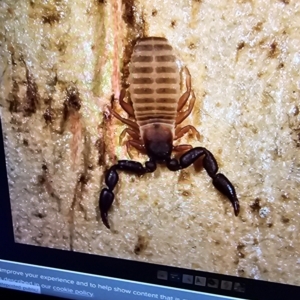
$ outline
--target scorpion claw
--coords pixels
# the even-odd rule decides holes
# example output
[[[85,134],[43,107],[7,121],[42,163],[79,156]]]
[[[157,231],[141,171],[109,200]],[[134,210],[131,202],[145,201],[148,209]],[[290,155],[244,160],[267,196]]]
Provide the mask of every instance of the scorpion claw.
[[[99,206],[101,214],[101,218],[105,226],[109,229],[111,229],[110,228],[107,217],[108,215],[108,211],[110,208],[112,204],[114,199],[114,195],[109,189],[105,188],[101,191],[99,202]]]
[[[108,222],[107,215],[108,217],[107,213],[101,213],[101,218],[104,225],[109,229],[110,229],[110,226]]]
[[[239,216],[238,215],[240,211],[240,207],[239,202],[234,202],[233,205],[235,216]]]
[[[234,209],[235,216],[238,216],[240,208],[238,199],[237,198],[235,190],[232,184],[227,178],[227,177],[220,173],[213,178],[213,185],[224,195],[230,200]]]

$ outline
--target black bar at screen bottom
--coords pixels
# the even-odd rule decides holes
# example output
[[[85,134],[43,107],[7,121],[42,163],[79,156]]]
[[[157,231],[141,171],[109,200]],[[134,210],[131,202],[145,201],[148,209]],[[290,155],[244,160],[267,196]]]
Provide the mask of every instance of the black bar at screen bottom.
[[[237,277],[179,268],[138,262],[99,256],[39,247],[19,244],[14,244],[14,249],[19,251],[13,251],[20,258],[14,260],[26,263],[71,271],[87,273],[140,282],[160,285],[166,287],[170,287],[214,294],[245,299],[261,299],[265,300],[272,299],[295,299],[297,295],[300,295],[300,287]],[[12,260],[12,251],[9,256],[8,260]],[[202,282],[205,277],[206,283]]]

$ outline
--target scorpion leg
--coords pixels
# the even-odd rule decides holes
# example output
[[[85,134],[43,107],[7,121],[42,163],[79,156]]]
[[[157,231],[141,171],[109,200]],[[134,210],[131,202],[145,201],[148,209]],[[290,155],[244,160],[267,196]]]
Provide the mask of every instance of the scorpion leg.
[[[146,173],[153,172],[156,170],[156,163],[153,161],[148,161],[145,163],[145,167],[139,162],[128,160],[119,160],[117,164],[113,165],[107,172],[105,176],[105,182],[107,187],[102,189],[99,200],[99,205],[101,218],[104,225],[110,230],[110,226],[108,222],[108,212],[114,200],[114,195],[113,190],[119,181],[119,177],[117,171],[121,171],[130,172],[140,176]]]
[[[123,109],[129,116],[130,117],[134,117],[134,110],[132,104],[125,102],[124,99],[126,94],[126,90],[124,89],[122,89],[120,94],[119,101],[120,105]]]
[[[133,159],[133,155],[132,155],[130,150],[130,146],[132,146],[138,150],[143,154],[147,154],[146,153],[145,147],[142,141],[136,140],[128,140],[126,143],[126,147],[127,153],[131,159]]]
[[[128,119],[122,117],[117,113],[113,110],[111,109],[109,109],[112,114],[119,120],[123,123],[131,127],[136,131],[139,131],[139,127],[137,123]]]
[[[195,162],[199,157],[204,156],[203,162],[203,166],[207,172],[209,176],[213,179],[213,184],[215,187],[217,189],[230,200],[234,209],[236,217],[239,213],[240,208],[239,203],[234,186],[232,184],[227,178],[226,176],[221,173],[217,173],[218,171],[218,165],[212,153],[206,149],[202,147],[195,147],[182,155],[179,160],[179,161],[174,158],[167,162],[167,166],[170,170],[175,171],[186,168]]]
[[[196,98],[194,93],[192,90],[192,97],[189,103],[189,105],[186,111],[180,112],[178,114],[176,118],[175,125],[181,124],[190,114],[192,112],[195,102]]]
[[[177,111],[180,112],[182,108],[183,108],[187,101],[190,96],[191,88],[191,76],[189,71],[187,67],[185,67],[184,70],[186,74],[186,89],[187,89],[185,93],[181,96],[178,102],[178,106]]]
[[[173,148],[174,153],[175,152],[185,152],[193,148],[191,145],[186,144],[183,144],[175,146]]]
[[[138,133],[135,129],[125,128],[122,132],[119,137],[119,144],[122,144],[122,142],[126,134],[126,133],[130,135],[134,140],[140,140],[140,138],[139,131]]]
[[[177,127],[175,131],[175,135],[174,140],[176,140],[182,137],[187,133],[190,131],[192,132],[193,136],[197,138],[198,142],[199,141],[201,137],[200,134],[195,127],[191,125],[187,125],[187,126],[180,128],[181,127]]]

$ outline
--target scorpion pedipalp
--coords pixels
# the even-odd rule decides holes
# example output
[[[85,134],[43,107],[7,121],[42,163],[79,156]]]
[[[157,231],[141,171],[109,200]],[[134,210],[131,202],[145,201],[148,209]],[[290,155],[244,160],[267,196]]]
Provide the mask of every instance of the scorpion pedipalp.
[[[119,176],[118,175],[117,170],[121,171],[130,172],[140,176],[146,173],[154,172],[156,169],[156,163],[152,161],[145,162],[145,167],[139,162],[134,161],[130,160],[120,160],[117,164],[111,167],[107,172],[105,177],[105,181],[107,186],[108,187],[101,190],[99,201],[99,205],[101,217],[102,221],[107,228],[110,229],[110,224],[109,226],[107,215],[108,217],[108,212],[114,200],[114,195],[113,190],[117,184],[119,180]]]

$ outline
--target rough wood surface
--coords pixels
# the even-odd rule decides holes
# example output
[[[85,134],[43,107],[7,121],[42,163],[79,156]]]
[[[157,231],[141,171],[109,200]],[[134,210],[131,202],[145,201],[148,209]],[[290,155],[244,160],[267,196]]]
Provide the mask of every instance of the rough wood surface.
[[[300,41],[299,27],[300,7],[298,0],[284,1],[228,1],[224,0],[198,1],[187,0],[121,1],[117,0],[103,1],[15,1],[5,0],[0,2],[1,118],[3,124],[6,156],[15,238],[16,242],[156,263],[292,284],[300,285],[300,159],[299,155]],[[233,214],[231,204],[213,188],[210,178],[199,166],[174,173],[162,168],[142,178],[121,174],[113,208],[109,215],[112,231],[107,230],[99,219],[98,204],[99,193],[103,185],[103,172],[118,159],[128,158],[123,145],[119,145],[119,135],[125,127],[109,115],[107,107],[111,105],[125,117],[117,101],[122,86],[127,88],[128,64],[135,39],[143,36],[157,36],[166,37],[183,64],[189,68],[192,78],[192,85],[197,98],[194,111],[184,123],[194,125],[201,134],[201,144],[215,154],[221,170],[235,184],[241,206],[241,214],[236,218]],[[180,143],[200,144],[187,136]],[[137,153],[134,158],[142,162],[147,158]]]

